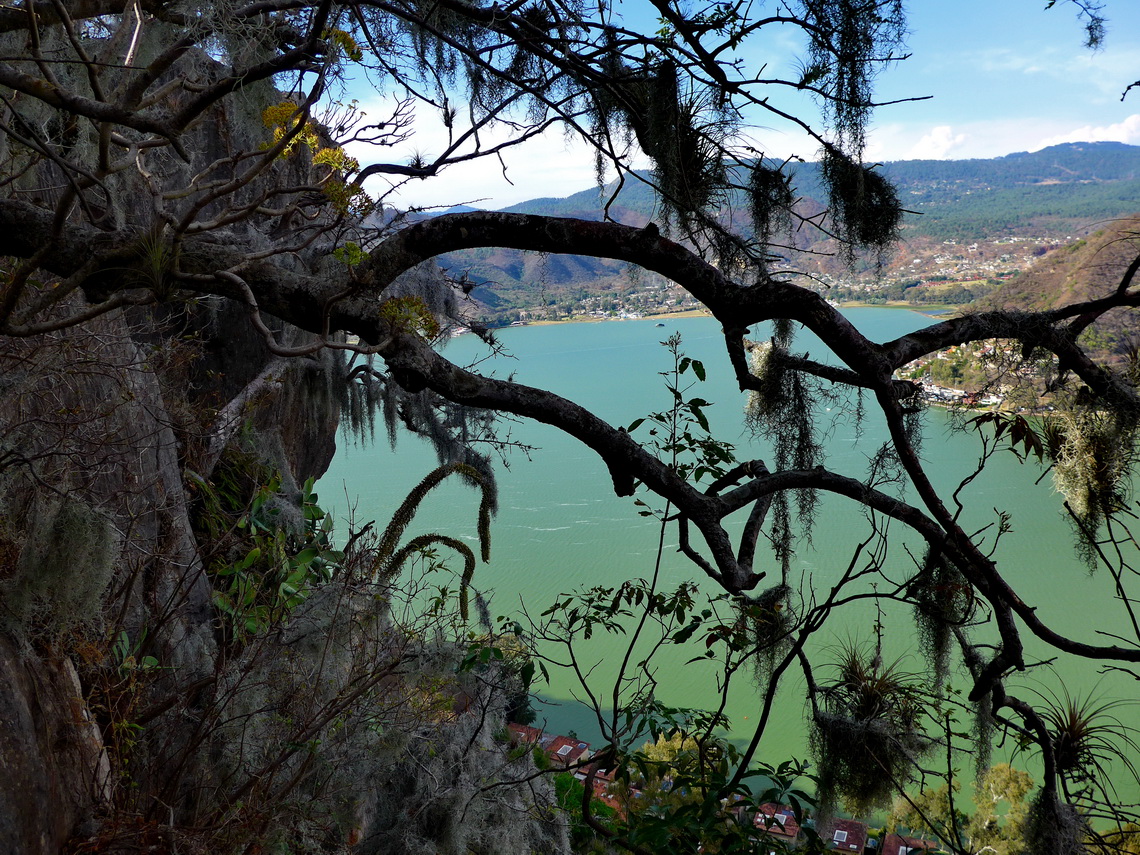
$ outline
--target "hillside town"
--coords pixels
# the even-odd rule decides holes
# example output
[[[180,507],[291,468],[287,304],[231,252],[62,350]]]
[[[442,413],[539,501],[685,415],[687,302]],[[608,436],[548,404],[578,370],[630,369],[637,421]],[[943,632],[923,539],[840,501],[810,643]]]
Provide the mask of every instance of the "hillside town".
[[[1073,237],[1005,236],[990,240],[962,241],[951,239],[940,241],[913,239],[901,244],[895,256],[881,265],[854,271],[826,259],[817,271],[773,265],[773,273],[801,277],[806,273],[824,295],[841,304],[863,305],[900,304],[928,307],[964,304],[987,294],[1046,255],[1072,241]],[[697,310],[702,307],[687,291],[661,275],[643,271],[635,278],[615,277],[549,289],[527,304],[492,312],[482,319],[494,326],[545,321],[594,320],[622,320]]]
[[[805,829],[813,829],[830,851],[852,853],[856,855],[944,855],[945,851],[939,843],[919,836],[906,835],[856,818],[829,817],[819,822],[809,814],[799,813],[790,805],[769,802],[758,805],[741,804],[731,811],[736,820],[752,830],[755,837],[757,853],[795,850],[805,844]],[[645,810],[653,796],[653,789],[633,783],[626,786],[615,783],[613,770],[602,768],[593,762],[590,744],[572,736],[548,733],[530,725],[509,723],[507,727],[511,747],[531,747],[551,769],[565,771],[584,784],[590,781],[595,801],[609,807],[619,816],[625,816],[631,811]],[[671,789],[671,781],[667,777],[656,790],[667,792]]]
[[[880,269],[870,268],[857,274],[847,270],[819,273],[818,279],[830,296],[841,301],[881,302],[899,300],[921,303],[965,303],[991,291],[1003,281],[1028,268],[1045,255],[1072,242],[1073,235],[1062,238],[1041,236],[1004,236],[986,240],[960,241],[952,238],[941,241],[911,240],[900,245],[896,255]]]
[[[995,409],[1019,413],[1043,413],[1053,409],[1045,378],[1055,370],[1054,359],[1032,360],[1023,359],[1020,349],[1007,342],[990,340],[949,347],[911,363],[897,373],[898,378],[922,383],[922,396],[928,403],[946,406],[962,406],[979,409]]]

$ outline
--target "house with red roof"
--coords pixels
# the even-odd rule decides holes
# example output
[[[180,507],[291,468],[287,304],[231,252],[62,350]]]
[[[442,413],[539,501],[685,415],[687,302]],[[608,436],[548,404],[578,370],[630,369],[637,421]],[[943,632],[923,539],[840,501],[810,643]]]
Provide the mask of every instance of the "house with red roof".
[[[589,757],[589,744],[568,736],[546,734],[541,730],[531,726],[508,722],[507,728],[511,746],[526,745],[538,746],[557,764],[568,766]]]
[[[841,852],[852,852],[861,854],[866,846],[868,838],[868,824],[852,819],[833,818],[820,825],[818,829],[820,836],[826,843],[829,849]]]
[[[544,741],[543,747],[551,760],[564,766],[568,766],[589,757],[589,744],[570,737],[560,735],[555,737],[546,745]]]
[[[517,746],[521,744],[532,745],[539,744],[542,738],[543,734],[541,730],[531,726],[514,723],[507,723],[507,728],[511,746]]]
[[[753,824],[760,834],[762,840],[767,837],[793,844],[797,843],[800,833],[800,826],[791,807],[779,805],[772,803],[765,803],[760,806],[753,820]]]
[[[615,810],[618,816],[624,819],[627,814],[627,804],[628,798],[624,800],[619,798],[614,792],[615,780],[615,770],[596,768],[593,763],[589,763],[581,770],[589,780],[591,771],[593,772],[592,787],[594,797],[606,805]],[[634,788],[629,793],[629,797],[638,791]]]

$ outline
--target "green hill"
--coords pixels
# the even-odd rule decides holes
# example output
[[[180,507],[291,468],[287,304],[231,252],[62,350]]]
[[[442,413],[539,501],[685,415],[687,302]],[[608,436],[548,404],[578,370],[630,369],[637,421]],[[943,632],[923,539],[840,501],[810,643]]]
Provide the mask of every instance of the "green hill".
[[[1106,228],[1046,254],[1033,266],[1001,285],[999,289],[976,305],[977,309],[1040,310],[1056,308],[1108,295],[1119,287],[1122,275],[1140,252],[1140,216],[1118,221]],[[1101,356],[1122,357],[1140,342],[1140,312],[1129,309],[1115,309],[1101,317],[1085,334],[1086,340]]]

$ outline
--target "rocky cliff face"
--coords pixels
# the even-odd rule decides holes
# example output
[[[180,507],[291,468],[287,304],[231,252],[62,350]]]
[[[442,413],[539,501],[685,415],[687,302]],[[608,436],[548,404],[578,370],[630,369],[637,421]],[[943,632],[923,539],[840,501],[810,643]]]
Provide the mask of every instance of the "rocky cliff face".
[[[171,413],[154,361],[162,351],[133,334],[147,323],[121,315],[104,317],[90,326],[34,339],[7,342],[4,350],[0,436],[5,457],[0,535],[3,548],[4,704],[15,712],[15,727],[5,728],[5,768],[21,757],[19,775],[0,775],[0,814],[24,827],[20,852],[59,852],[72,834],[91,828],[108,795],[109,773],[96,711],[88,707],[91,685],[81,684],[78,669],[115,669],[112,634],[136,639],[149,627],[147,651],[192,681],[209,673],[214,649],[209,587],[199,557],[182,476],[182,431]]]
[[[124,236],[100,274],[67,283],[41,270],[22,279],[5,263],[0,272],[12,336],[0,340],[0,852],[22,855],[129,852],[556,851],[566,848],[565,828],[545,810],[549,788],[519,783],[484,792],[486,782],[526,778],[526,763],[495,741],[508,674],[458,672],[455,647],[426,641],[462,631],[449,615],[415,616],[411,626],[394,622],[390,606],[400,584],[378,572],[378,538],[357,531],[352,549],[338,550],[308,484],[331,460],[343,404],[358,424],[394,385],[370,369],[353,375],[339,353],[241,301],[180,294],[175,260],[194,257],[171,233],[191,222],[206,244],[274,257],[280,271],[345,269],[332,250],[355,221],[323,191],[307,146],[260,155],[273,138],[268,112],[293,114],[296,108],[263,80],[218,104],[180,135],[178,148],[149,147],[103,178],[82,212],[93,229]],[[69,184],[56,160],[13,147],[5,135],[6,191],[67,217]],[[423,272],[398,284],[424,314],[446,314],[455,296]],[[209,83],[229,73],[211,52],[192,48],[161,74]],[[143,64],[179,41],[178,30],[153,20],[135,34]],[[76,125],[58,141],[76,161],[99,155],[100,136]],[[135,292],[129,306],[100,315],[89,309],[111,279]],[[385,415],[415,424],[434,417],[434,403],[408,395]],[[28,123],[50,129],[69,117],[33,98],[22,115]],[[40,35],[48,52],[71,44],[62,27],[49,27]],[[83,89],[85,74],[60,62],[60,80]],[[21,52],[25,35],[5,32],[0,43]],[[56,238],[44,231],[45,254]]]
[[[301,484],[324,469],[333,453],[344,367],[332,356],[283,361],[271,355],[238,310],[195,303],[105,316],[93,325],[8,343],[0,354],[0,584],[0,772],[0,849],[13,853],[164,851],[231,851],[278,842],[290,851],[561,851],[566,845],[564,826],[543,806],[549,794],[542,786],[481,790],[485,781],[523,777],[529,758],[511,758],[492,735],[502,722],[502,694],[484,675],[455,675],[457,651],[443,644],[427,649],[387,615],[392,582],[370,577],[368,548],[343,557],[313,533],[314,507]],[[305,596],[290,600],[255,574],[308,561],[306,548],[340,559],[339,570],[308,578]],[[220,454],[210,454],[220,432],[229,438]]]

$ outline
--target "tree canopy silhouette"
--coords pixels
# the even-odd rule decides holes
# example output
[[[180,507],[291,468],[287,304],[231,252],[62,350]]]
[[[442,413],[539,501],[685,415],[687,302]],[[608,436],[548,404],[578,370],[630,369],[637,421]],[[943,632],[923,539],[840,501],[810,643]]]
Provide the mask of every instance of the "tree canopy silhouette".
[[[484,458],[465,447],[473,423],[497,413],[536,419],[573,435],[605,462],[619,496],[642,486],[668,502],[684,552],[759,631],[739,649],[771,649],[773,603],[782,604],[779,664],[763,690],[769,699],[785,669],[800,663],[835,770],[856,769],[865,778],[874,756],[836,758],[854,733],[874,733],[896,787],[929,740],[915,732],[919,704],[899,672],[863,650],[851,649],[834,684],[814,676],[802,645],[838,607],[839,595],[791,594],[792,552],[821,492],[841,496],[914,532],[926,548],[906,582],[879,593],[915,605],[926,637],[954,647],[971,674],[970,698],[999,726],[1035,747],[1043,758],[1044,779],[1028,825],[1057,852],[1081,845],[1083,819],[1104,808],[1102,793],[1083,786],[1093,773],[1052,707],[1009,690],[1007,676],[1026,669],[1026,634],[1064,655],[1127,671],[1140,661],[1140,630],[1127,589],[1135,572],[1129,487],[1140,408],[1135,361],[1097,362],[1083,344],[1082,334],[1104,314],[1140,305],[1137,249],[1103,294],[1049,311],[969,313],[885,343],[869,341],[805,279],[771,270],[773,257],[794,255],[799,229],[830,235],[839,254],[884,253],[897,238],[902,209],[891,184],[862,158],[877,70],[904,59],[906,27],[902,0],[794,0],[774,6],[653,0],[635,14],[631,4],[385,0],[266,0],[188,4],[143,0],[23,0],[0,9],[0,256],[0,329],[9,357],[67,330],[97,327],[110,316],[169,318],[204,307],[230,306],[273,358],[227,394],[179,461],[195,479],[209,480],[248,410],[289,364],[338,356],[335,396],[360,426],[374,412],[433,436],[442,455],[484,486],[484,510],[493,506]],[[432,258],[484,246],[611,258],[666,277],[687,289],[720,323],[737,385],[750,396],[749,423],[775,445],[771,460],[705,459],[704,475],[563,396],[454,364],[433,345],[449,323],[464,321],[463,284],[429,272]],[[1090,562],[1104,564],[1119,592],[1125,634],[1070,637],[1040,618],[1033,592],[1013,587],[978,533],[964,529],[956,495],[935,487],[919,449],[922,407],[919,384],[894,378],[897,369],[943,348],[990,339],[1016,342],[1021,364],[1051,360],[1050,388],[1062,413],[1054,431],[995,418],[976,423],[988,457],[1004,441],[1051,464]],[[573,134],[593,146],[599,178],[651,182],[659,202],[656,222],[632,224],[479,211],[431,216],[391,207],[387,196],[406,182],[445,180],[450,166],[477,158],[508,168],[513,149],[548,131]],[[819,444],[812,406],[823,394],[865,397],[884,417],[890,438],[867,472],[834,471]],[[821,162],[830,202],[824,214],[805,210],[779,163],[766,158],[757,136],[767,114],[797,125]],[[799,74],[772,78],[748,61],[747,47],[771,31],[792,32],[802,45]],[[0,434],[0,467],[49,479],[53,448],[31,450],[18,420]],[[448,135],[442,149],[401,161],[385,155],[415,133],[414,116],[439,115]],[[388,97],[389,116],[365,116],[347,97],[367,84]],[[797,327],[813,331],[831,352],[825,361],[793,352]],[[812,94],[819,116],[794,115],[777,106],[782,91]],[[1073,1],[1093,44],[1104,36],[1099,4]],[[748,338],[763,321],[777,330],[768,343]],[[758,558],[765,537],[775,546],[770,567]],[[653,162],[649,175],[631,169],[641,152]],[[211,370],[229,371],[226,353],[214,353]],[[759,730],[739,768],[753,759]]]

